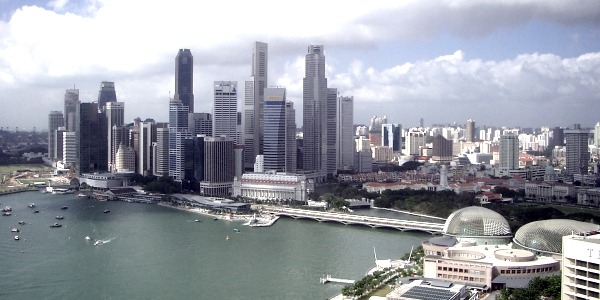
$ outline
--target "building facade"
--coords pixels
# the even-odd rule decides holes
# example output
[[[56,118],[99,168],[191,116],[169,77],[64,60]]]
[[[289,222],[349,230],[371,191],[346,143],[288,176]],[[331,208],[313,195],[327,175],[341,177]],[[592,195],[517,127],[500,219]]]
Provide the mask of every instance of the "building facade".
[[[184,161],[185,155],[184,144],[184,140],[190,136],[188,130],[188,116],[189,108],[183,104],[183,102],[179,100],[170,100],[169,121],[169,176],[178,181],[182,181],[184,177]]]
[[[119,149],[119,145],[113,137],[113,129],[116,127],[120,127],[124,125],[124,114],[125,102],[107,102],[105,106],[105,110],[107,119],[107,137],[108,147],[108,159],[109,171],[113,172],[115,168],[113,168],[116,162],[116,153]]]
[[[232,138],[220,136],[221,137],[204,137],[204,177],[202,182],[200,182],[200,194],[204,195],[219,196],[230,195],[235,173],[235,165],[234,142]]]
[[[104,110],[107,103],[110,102],[116,102],[117,100],[115,86],[114,82],[104,81],[100,83],[100,88],[98,96],[98,102],[97,102],[99,111],[100,110]]]
[[[98,103],[80,103],[77,112],[76,148],[77,152],[76,167],[77,174],[87,173],[102,172],[108,171],[108,153],[107,120],[105,112],[98,112]]]
[[[392,149],[393,152],[402,152],[402,126],[399,124],[382,124],[381,133],[382,131],[382,142],[381,146],[386,146]]]
[[[354,167],[354,161],[353,156],[355,151],[354,150],[353,114],[353,96],[337,96],[337,129],[336,133],[337,157],[337,170],[352,170]]]
[[[193,77],[193,58],[190,49],[181,49],[180,48],[175,60],[175,89],[174,100],[180,100],[184,106],[188,108],[188,112],[193,113],[194,111]]]
[[[76,123],[75,125],[76,119],[77,108],[79,105],[79,89],[67,89],[65,93],[64,102],[64,125],[67,131],[72,131],[73,133],[76,129]]]
[[[502,170],[515,170],[519,168],[519,142],[517,134],[508,133],[500,136],[499,151],[499,168]]]
[[[214,81],[214,103],[213,126],[213,137],[217,137],[226,136],[231,138],[237,145],[237,117],[238,119],[237,110],[237,81]]]
[[[596,299],[600,298],[600,242],[598,235],[589,236],[584,234],[583,236],[575,235],[567,235],[562,238],[562,258],[561,299],[565,300],[590,299]]]
[[[50,160],[54,160],[56,156],[55,149],[56,135],[56,131],[60,127],[64,126],[64,122],[63,113],[59,111],[50,111],[48,118],[48,157]]]
[[[297,174],[269,171],[265,173],[246,173],[239,177],[234,178],[233,189],[232,196],[265,201],[265,200],[272,201],[283,202],[293,200],[303,202],[307,202],[309,193],[314,191],[314,182],[306,178],[306,176]]]
[[[588,174],[588,165],[590,158],[588,147],[588,140],[589,130],[582,130],[578,124],[576,124],[573,129],[568,129],[564,130],[564,133],[566,145],[566,166],[565,170],[567,175],[582,174]]]

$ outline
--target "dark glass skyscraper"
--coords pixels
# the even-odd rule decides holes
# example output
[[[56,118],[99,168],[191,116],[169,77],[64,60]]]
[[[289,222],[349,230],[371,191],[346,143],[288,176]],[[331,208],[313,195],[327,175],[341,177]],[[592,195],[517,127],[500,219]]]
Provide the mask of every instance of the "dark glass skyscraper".
[[[175,70],[175,91],[174,100],[180,100],[183,104],[183,105],[188,107],[190,113],[194,112],[193,78],[193,58],[190,49],[180,49],[176,57]]]
[[[114,82],[103,81],[101,84],[98,96],[98,109],[103,110],[106,105],[107,102],[115,102],[117,101],[115,88]]]
[[[106,113],[102,112],[98,112],[98,103],[82,103],[78,106],[77,115],[77,131],[76,139],[77,159],[76,164],[77,174],[97,172],[104,172],[108,171],[108,134]]]

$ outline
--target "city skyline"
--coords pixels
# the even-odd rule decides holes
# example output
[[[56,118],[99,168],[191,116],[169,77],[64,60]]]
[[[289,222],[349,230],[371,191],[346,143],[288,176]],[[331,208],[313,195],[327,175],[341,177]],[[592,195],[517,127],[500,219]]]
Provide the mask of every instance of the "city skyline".
[[[210,28],[217,17],[204,13],[216,9],[215,4],[202,4],[202,9],[180,9],[188,6],[176,0],[164,5],[144,4],[144,12],[140,15],[136,1],[125,3],[107,1],[0,1],[0,102],[5,109],[0,127],[45,129],[47,112],[61,109],[65,89],[79,89],[80,102],[91,102],[97,100],[98,82],[113,81],[120,101],[127,103],[126,120],[153,118],[158,121],[166,121],[169,101],[174,95],[173,54],[180,48],[190,49],[194,55],[195,112],[212,112],[212,82],[220,80],[234,80],[240,82],[247,77],[251,66],[249,51],[256,40],[269,44],[269,86],[285,87],[288,99],[301,108],[305,45],[320,44],[325,45],[327,60],[326,77],[342,96],[354,96],[355,124],[366,124],[373,115],[387,115],[391,122],[402,124],[404,128],[416,126],[422,116],[427,127],[432,123],[463,123],[469,119],[477,120],[477,125],[539,127],[569,126],[578,122],[584,127],[592,127],[599,121],[594,114],[600,92],[597,70],[600,65],[600,3],[592,2],[533,1],[472,3],[467,1],[430,3],[407,1],[396,3],[367,3],[349,6],[327,7],[321,11],[312,11],[306,3],[290,4],[289,10],[296,13],[274,17],[283,19],[263,18],[268,11],[258,9],[265,6],[234,3],[230,8],[231,25],[229,34],[208,30],[190,36],[180,28]],[[171,22],[163,16],[166,11],[182,11],[181,22]],[[324,20],[321,24],[305,24],[304,17],[307,13]],[[37,103],[32,107],[19,104],[32,99]],[[121,22],[128,21],[134,14],[136,27]],[[301,110],[297,109],[298,127],[302,125]]]

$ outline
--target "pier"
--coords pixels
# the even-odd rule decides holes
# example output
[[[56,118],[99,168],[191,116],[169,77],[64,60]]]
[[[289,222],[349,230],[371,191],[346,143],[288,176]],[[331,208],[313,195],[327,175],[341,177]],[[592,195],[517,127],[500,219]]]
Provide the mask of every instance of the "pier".
[[[336,278],[331,277],[331,275],[327,275],[326,277],[322,278],[320,278],[320,282],[321,284],[325,284],[330,282],[334,283],[349,284],[354,284],[355,282],[355,280],[346,279],[342,279]]]
[[[444,224],[438,223],[423,222],[377,217],[330,212],[317,211],[289,208],[262,206],[263,213],[270,213],[279,216],[284,216],[296,219],[310,219],[322,222],[334,222],[346,225],[358,225],[367,226],[373,228],[385,228],[396,229],[402,231],[421,231],[433,234],[443,234]]]

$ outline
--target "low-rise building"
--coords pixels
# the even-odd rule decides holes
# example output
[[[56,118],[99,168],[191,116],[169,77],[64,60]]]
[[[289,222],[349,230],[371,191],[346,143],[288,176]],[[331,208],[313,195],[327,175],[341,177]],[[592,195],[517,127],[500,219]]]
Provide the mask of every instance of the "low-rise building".
[[[307,179],[305,175],[285,173],[280,173],[272,171],[262,173],[246,173],[239,177],[235,177],[234,179],[232,196],[261,200],[272,200],[276,201],[291,200],[306,202],[308,199],[308,194],[315,189],[313,180]]]

